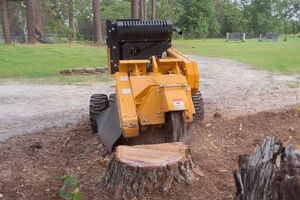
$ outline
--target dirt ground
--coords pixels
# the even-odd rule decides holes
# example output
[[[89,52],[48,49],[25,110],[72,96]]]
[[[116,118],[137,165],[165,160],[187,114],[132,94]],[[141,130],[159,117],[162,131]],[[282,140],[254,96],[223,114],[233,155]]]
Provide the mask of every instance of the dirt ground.
[[[108,156],[102,157],[104,150],[102,145],[91,131],[88,119],[88,103],[90,95],[94,93],[113,93],[114,89],[111,82],[86,85],[59,86],[55,85],[25,85],[17,83],[8,83],[0,86],[0,199],[27,199],[39,200],[48,199],[59,199],[58,192],[63,182],[58,177],[68,173],[79,179],[79,187],[84,199],[111,199],[101,181],[106,169]],[[200,74],[200,89],[204,96],[206,115],[204,122],[191,125],[189,132],[189,142],[194,160],[204,174],[188,186],[175,183],[172,191],[164,195],[160,194],[147,194],[141,199],[187,199],[192,200],[217,199],[234,199],[234,186],[232,171],[237,168],[237,155],[247,153],[251,153],[256,145],[261,143],[266,135],[275,136],[286,144],[300,144],[300,111],[296,110],[296,105],[300,105],[300,89],[290,89],[287,84],[299,83],[299,75],[290,76],[274,74],[268,72],[251,70],[251,66],[234,61],[225,59],[189,56],[198,62]],[[222,115],[219,119],[213,117],[216,112]]]
[[[33,134],[16,137],[7,140],[0,145],[0,193],[4,196],[0,199],[30,199],[34,200],[59,199],[58,192],[63,182],[58,177],[68,173],[79,179],[79,187],[84,199],[94,200],[99,199],[111,199],[111,196],[107,193],[101,180],[105,173],[108,157],[101,157],[104,149],[95,135],[91,131],[86,118],[77,124],[66,127],[52,128]],[[237,168],[237,158],[239,154],[251,153],[256,145],[261,143],[266,135],[275,136],[286,144],[300,144],[300,111],[293,109],[271,112],[264,112],[229,120],[223,119],[218,119],[205,123],[194,124],[190,131],[190,143],[193,159],[205,176],[200,177],[187,186],[174,183],[172,191],[164,195],[157,193],[146,194],[142,199],[166,199],[206,200],[210,199],[219,200],[234,199],[234,185],[232,171]]]

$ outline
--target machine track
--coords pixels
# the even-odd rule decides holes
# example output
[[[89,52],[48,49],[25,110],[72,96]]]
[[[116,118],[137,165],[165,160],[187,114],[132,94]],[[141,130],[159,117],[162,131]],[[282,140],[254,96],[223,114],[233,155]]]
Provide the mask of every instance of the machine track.
[[[96,133],[98,132],[97,122],[96,120],[96,116],[102,111],[108,107],[108,100],[107,95],[103,94],[93,94],[90,99],[90,121],[92,129],[93,132]]]
[[[194,120],[198,121],[202,121],[204,118],[204,104],[201,92],[199,90],[193,97],[192,95],[192,99],[196,113],[195,115],[194,113]]]
[[[116,100],[116,94],[114,93],[112,94],[110,94],[109,96],[108,103],[110,107]]]

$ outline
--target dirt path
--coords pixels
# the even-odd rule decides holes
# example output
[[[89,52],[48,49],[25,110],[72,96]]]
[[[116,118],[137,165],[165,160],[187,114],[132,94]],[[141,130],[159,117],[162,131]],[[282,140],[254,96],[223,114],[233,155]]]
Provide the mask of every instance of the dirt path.
[[[290,76],[271,73],[267,71],[262,71],[252,70],[250,65],[227,59],[196,56],[188,56],[199,63],[198,64],[200,75],[200,89],[203,94],[207,113],[209,114],[207,120],[211,115],[210,113],[219,112],[228,117],[234,117],[258,112],[266,110],[276,109],[297,104],[300,104],[300,88],[296,89],[292,89],[288,87],[288,84],[298,84],[300,81],[300,74]]]
[[[90,85],[32,85],[8,84],[0,86],[0,141],[1,141],[14,136],[30,133],[52,127],[70,125],[75,123],[83,117],[88,115],[89,98],[94,93],[113,93],[112,82],[108,83],[102,83]]]
[[[300,89],[291,89],[286,85],[300,82],[300,76],[288,76],[272,74],[271,72],[251,70],[251,66],[231,60],[219,58],[212,58],[196,56],[188,56],[198,62],[200,74],[200,89],[203,94],[206,108],[206,119],[209,120],[215,112],[219,112],[225,117],[229,117],[248,114],[266,110],[275,109],[300,103]],[[101,83],[89,85],[24,85],[13,83],[0,85],[0,141],[18,135],[30,133],[50,127],[69,125],[88,115],[88,109],[89,97],[94,93],[104,93],[108,94],[114,92],[113,83]]]

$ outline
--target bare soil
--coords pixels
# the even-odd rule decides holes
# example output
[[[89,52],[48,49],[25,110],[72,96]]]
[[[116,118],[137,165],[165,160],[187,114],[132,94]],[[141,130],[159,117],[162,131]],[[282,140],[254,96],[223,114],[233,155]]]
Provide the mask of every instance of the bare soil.
[[[84,199],[111,199],[104,186],[102,180],[107,166],[108,156],[104,157],[100,156],[105,150],[91,130],[87,119],[83,119],[80,123],[66,127],[60,127],[48,129],[37,133],[12,138],[0,143],[0,193],[4,196],[0,199],[30,199],[34,200],[51,199],[59,199],[58,192],[63,183],[58,177],[68,173],[79,179],[79,187]],[[286,144],[300,144],[300,111],[294,109],[266,112],[236,118],[231,120],[221,119],[212,120],[208,123],[197,123],[192,126],[190,132],[190,144],[194,161],[205,176],[200,177],[188,186],[175,183],[172,190],[168,194],[152,193],[146,193],[142,199],[184,199],[203,200],[212,199],[216,200],[233,199],[234,195],[234,183],[231,171],[237,169],[237,158],[239,154],[250,154],[257,144],[261,144],[266,135],[275,136]]]
[[[63,183],[58,177],[68,173],[79,179],[79,187],[84,199],[111,199],[101,180],[105,173],[109,156],[105,156],[105,149],[91,130],[88,119],[88,105],[90,95],[94,93],[114,93],[113,82],[84,85],[61,86],[57,85],[25,85],[17,83],[8,83],[0,86],[0,199],[40,200],[47,199],[59,199],[58,192]],[[217,199],[234,199],[234,186],[232,171],[237,169],[237,158],[239,154],[250,154],[256,145],[261,143],[266,135],[275,136],[286,144],[300,144],[300,114],[295,105],[300,104],[300,89],[291,89],[286,85],[299,82],[299,75],[290,76],[274,74],[269,72],[250,70],[251,66],[231,60],[196,56],[189,56],[198,62],[200,74],[200,89],[203,93],[206,113],[204,122],[193,124],[188,132],[190,145],[195,163],[197,163],[204,176],[200,177],[188,186],[174,183],[172,191],[166,194],[153,194],[146,193],[142,199],[187,199],[192,200]]]

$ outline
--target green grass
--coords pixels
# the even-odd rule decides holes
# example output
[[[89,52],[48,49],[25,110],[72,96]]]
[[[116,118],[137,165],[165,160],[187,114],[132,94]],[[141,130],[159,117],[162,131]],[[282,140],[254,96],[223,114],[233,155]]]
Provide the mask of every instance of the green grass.
[[[295,83],[297,84],[288,84],[288,87],[291,88],[299,88],[300,87],[300,83]]]
[[[174,46],[183,53],[190,54],[205,56],[225,58],[233,59],[241,62],[253,65],[255,69],[268,70],[274,72],[280,72],[285,74],[289,74],[300,73],[300,38],[288,38],[288,42],[283,42],[281,37],[278,42],[259,42],[255,39],[248,40],[244,43],[238,42],[230,42],[226,43],[224,39],[193,40],[186,40],[182,41],[178,40],[173,42]]]
[[[59,83],[90,82],[105,81],[109,80],[109,75],[88,75],[84,76],[78,75],[67,76],[58,74],[60,70],[65,69],[81,67],[81,68],[88,67],[103,66],[107,65],[106,48],[100,48],[88,46],[64,44],[50,45],[0,45],[0,83],[8,79],[11,80],[31,81],[41,83]],[[252,64],[255,69],[259,69],[288,74],[300,73],[300,38],[288,38],[288,42],[283,42],[281,37],[278,43],[266,42],[259,43],[256,39],[248,40],[244,43],[230,42],[226,43],[224,39],[192,40],[175,40],[173,43],[176,48],[184,53],[189,54],[233,59],[245,63]],[[289,87],[295,87],[293,84]]]
[[[64,76],[59,74],[59,70],[81,67],[79,68],[90,67],[103,66],[107,65],[106,52],[106,48],[100,48],[88,46],[64,44],[54,45],[41,45],[0,45],[0,79],[27,79],[47,81],[53,82],[57,81],[62,82],[82,82],[89,79],[98,80],[109,79],[103,75],[97,76]]]

